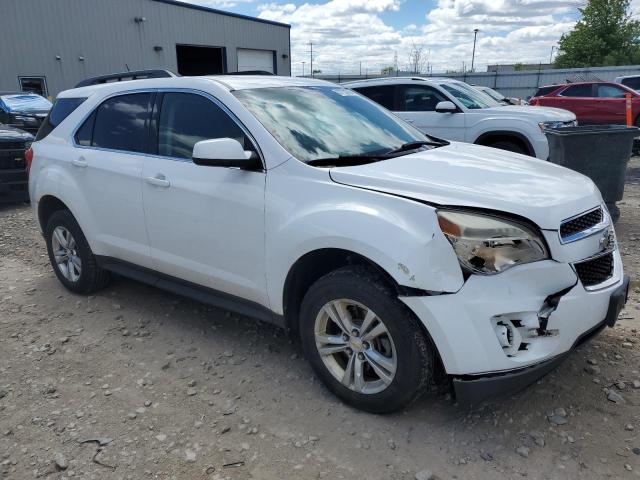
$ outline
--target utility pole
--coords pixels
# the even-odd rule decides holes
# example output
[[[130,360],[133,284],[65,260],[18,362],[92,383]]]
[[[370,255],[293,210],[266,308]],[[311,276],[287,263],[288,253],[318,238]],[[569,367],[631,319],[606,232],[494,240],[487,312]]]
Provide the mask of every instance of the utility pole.
[[[362,76],[362,63],[360,60],[359,65],[359,75]]]
[[[310,48],[310,59],[311,77],[315,76],[314,75],[313,64],[313,43],[311,42],[309,42]]]
[[[554,50],[558,48],[554,45],[552,45],[551,50],[550,58],[549,60],[549,64],[552,64],[552,61]]]
[[[300,62],[302,63],[302,75],[304,78],[305,74],[305,66],[306,62],[304,61]]]
[[[474,34],[474,39],[473,48],[472,59],[471,70],[473,73],[474,69],[475,53],[476,49],[476,45],[477,35],[479,31],[477,28],[473,30]]]

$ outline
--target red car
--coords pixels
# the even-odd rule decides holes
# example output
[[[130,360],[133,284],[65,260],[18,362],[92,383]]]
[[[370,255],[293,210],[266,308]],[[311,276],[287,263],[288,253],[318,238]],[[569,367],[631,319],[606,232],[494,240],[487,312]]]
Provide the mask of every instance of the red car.
[[[629,93],[632,97],[632,120],[635,126],[640,126],[640,95],[635,91],[623,85],[607,82],[583,82],[548,86],[540,88],[530,100],[529,105],[555,107],[571,111],[575,114],[580,125],[593,124],[626,124],[626,103],[625,94]]]

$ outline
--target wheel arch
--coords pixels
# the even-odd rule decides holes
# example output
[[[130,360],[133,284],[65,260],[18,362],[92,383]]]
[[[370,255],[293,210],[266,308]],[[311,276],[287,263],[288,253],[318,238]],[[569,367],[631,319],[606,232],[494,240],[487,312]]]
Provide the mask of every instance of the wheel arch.
[[[71,211],[69,207],[61,200],[56,196],[48,194],[40,198],[38,202],[37,213],[39,224],[41,229],[44,233],[48,221],[55,212],[61,210],[67,210]]]
[[[498,130],[496,131],[490,131],[483,133],[479,136],[476,139],[473,143],[487,146],[498,141],[512,141],[522,146],[527,154],[531,156],[535,156],[536,152],[528,138],[520,132],[509,130]]]
[[[364,265],[370,267],[378,273],[383,281],[399,295],[427,295],[426,291],[419,289],[400,285],[385,269],[375,262],[361,254],[349,250],[336,248],[323,248],[311,251],[298,258],[288,271],[283,288],[283,299],[284,320],[286,328],[293,333],[297,335],[298,327],[298,320],[300,305],[305,294],[314,282],[323,276],[341,267],[351,265]]]

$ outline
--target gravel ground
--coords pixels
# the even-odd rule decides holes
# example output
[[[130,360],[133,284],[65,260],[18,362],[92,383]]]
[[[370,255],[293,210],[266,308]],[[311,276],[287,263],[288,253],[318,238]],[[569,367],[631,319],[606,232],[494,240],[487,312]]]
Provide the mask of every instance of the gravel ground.
[[[346,479],[493,479],[640,478],[640,338],[637,331],[640,318],[639,252],[640,228],[640,160],[632,160],[627,188],[617,229],[625,266],[633,281],[630,301],[615,328],[607,330],[574,353],[559,369],[516,396],[471,411],[454,405],[446,393],[431,393],[404,412],[386,416],[368,415],[340,404],[315,378],[296,345],[277,329],[124,279],[117,279],[109,288],[92,297],[79,297],[64,290],[52,273],[43,243],[27,206],[0,206],[0,478],[165,479]]]

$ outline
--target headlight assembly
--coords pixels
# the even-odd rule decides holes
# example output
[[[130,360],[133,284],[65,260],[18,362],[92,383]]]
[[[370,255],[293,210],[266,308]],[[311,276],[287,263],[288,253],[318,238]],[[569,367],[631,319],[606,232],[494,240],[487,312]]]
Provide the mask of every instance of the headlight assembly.
[[[574,127],[578,125],[577,119],[572,121],[552,121],[542,122],[538,123],[540,129],[542,130],[560,128],[570,127]]]
[[[477,213],[472,213],[450,210],[439,210],[437,214],[440,227],[447,238],[452,245],[462,267],[469,272],[485,275],[497,274],[517,265],[548,259],[549,255],[542,239],[536,232],[534,228],[503,218]]]

